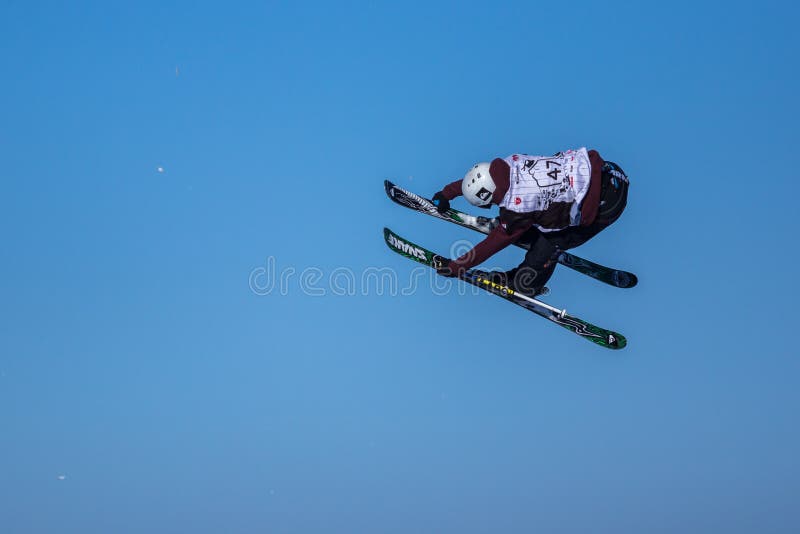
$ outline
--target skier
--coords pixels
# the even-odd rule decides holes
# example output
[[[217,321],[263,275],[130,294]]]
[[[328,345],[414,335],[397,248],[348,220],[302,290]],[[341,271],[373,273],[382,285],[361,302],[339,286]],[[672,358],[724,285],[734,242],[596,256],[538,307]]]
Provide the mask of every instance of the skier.
[[[489,274],[492,281],[512,288],[521,293],[535,295],[541,292],[554,271],[560,252],[583,244],[616,221],[626,207],[629,182],[627,176],[617,164],[603,160],[597,151],[581,148],[558,153],[550,157],[514,154],[504,159],[496,158],[490,163],[478,163],[469,170],[463,179],[452,182],[434,195],[433,200],[439,212],[444,214],[450,207],[450,201],[462,195],[474,206],[488,208],[494,204],[500,206],[499,225],[481,242],[468,252],[437,271],[440,275],[452,277],[479,264],[525,235],[532,243],[522,263],[509,271],[494,271]]]

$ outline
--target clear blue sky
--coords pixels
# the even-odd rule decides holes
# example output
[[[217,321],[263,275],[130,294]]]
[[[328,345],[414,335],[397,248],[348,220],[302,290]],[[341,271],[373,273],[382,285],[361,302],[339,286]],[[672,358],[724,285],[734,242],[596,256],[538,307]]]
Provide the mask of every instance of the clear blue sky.
[[[800,466],[798,458],[797,241],[798,8],[790,2],[670,2],[652,6],[623,2],[282,3],[36,2],[5,0],[0,7],[0,224],[3,247],[0,280],[0,530],[7,533],[492,532],[726,533],[799,531]],[[441,252],[474,234],[391,205],[381,187],[386,178],[428,196],[478,161],[519,151],[545,154],[582,145],[594,148],[626,169],[632,181],[629,208],[617,224],[576,253],[638,273],[641,285],[626,292],[564,270],[555,272],[549,302],[627,335],[631,345],[622,352],[605,351],[487,294],[436,296],[426,284],[409,296],[307,296],[292,282],[288,294],[256,295],[248,287],[249,274],[273,257],[279,269],[391,267],[405,277],[414,266],[383,245],[382,226]],[[513,267],[522,254],[508,249],[495,264]]]

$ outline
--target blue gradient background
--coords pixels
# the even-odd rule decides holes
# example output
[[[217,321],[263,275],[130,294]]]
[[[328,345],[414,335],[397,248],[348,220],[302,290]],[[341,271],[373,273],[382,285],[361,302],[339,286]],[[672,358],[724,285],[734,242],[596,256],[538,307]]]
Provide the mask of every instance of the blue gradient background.
[[[237,2],[40,3],[6,0],[0,4],[0,227],[2,234],[0,329],[0,531],[5,533],[486,532],[798,532],[798,465],[797,235],[798,9],[790,2],[548,3],[345,3]],[[552,278],[550,302],[627,335],[631,345],[620,353],[605,351],[487,294],[435,296],[426,282],[413,296],[305,296],[293,282],[288,295],[256,296],[247,285],[250,273],[274,257],[279,268],[392,267],[405,278],[415,265],[388,251],[382,240],[382,226],[438,251],[477,235],[394,206],[383,196],[383,178],[429,196],[477,161],[521,151],[545,154],[585,144],[622,165],[632,179],[630,205],[620,222],[576,253],[638,273],[641,285],[629,291],[607,287],[562,268]],[[522,254],[508,249],[493,264],[510,268]]]

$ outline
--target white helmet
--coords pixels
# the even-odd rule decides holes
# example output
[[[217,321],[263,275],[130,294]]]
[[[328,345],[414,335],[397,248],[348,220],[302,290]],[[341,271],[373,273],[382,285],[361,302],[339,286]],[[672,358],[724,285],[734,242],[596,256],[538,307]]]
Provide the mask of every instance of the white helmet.
[[[489,171],[490,167],[490,163],[477,163],[468,171],[463,180],[462,185],[462,194],[468,202],[476,206],[485,207],[491,203],[493,193],[496,189],[496,185],[493,180]]]

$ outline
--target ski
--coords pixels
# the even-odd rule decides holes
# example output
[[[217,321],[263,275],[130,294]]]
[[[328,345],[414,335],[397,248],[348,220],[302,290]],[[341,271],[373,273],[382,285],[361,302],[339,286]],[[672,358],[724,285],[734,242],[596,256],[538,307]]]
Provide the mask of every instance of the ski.
[[[622,349],[628,344],[625,337],[618,333],[604,329],[573,316],[567,314],[565,310],[556,308],[534,298],[518,293],[511,288],[491,281],[483,271],[472,269],[466,271],[460,279],[470,284],[511,302],[551,321],[596,344],[609,349]],[[448,263],[449,259],[434,253],[399,236],[387,228],[384,228],[384,239],[388,247],[400,255],[435,269],[442,267]]]
[[[385,179],[384,183],[386,194],[391,200],[400,205],[411,209],[488,235],[499,223],[497,218],[492,218],[470,215],[451,208],[445,214],[440,214],[434,204],[429,200],[404,189]],[[607,267],[576,256],[563,250],[558,257],[559,263],[576,271],[610,285],[621,288],[630,288],[635,286],[638,282],[636,275],[632,273]],[[531,242],[523,237],[515,245],[526,250],[530,248]]]

